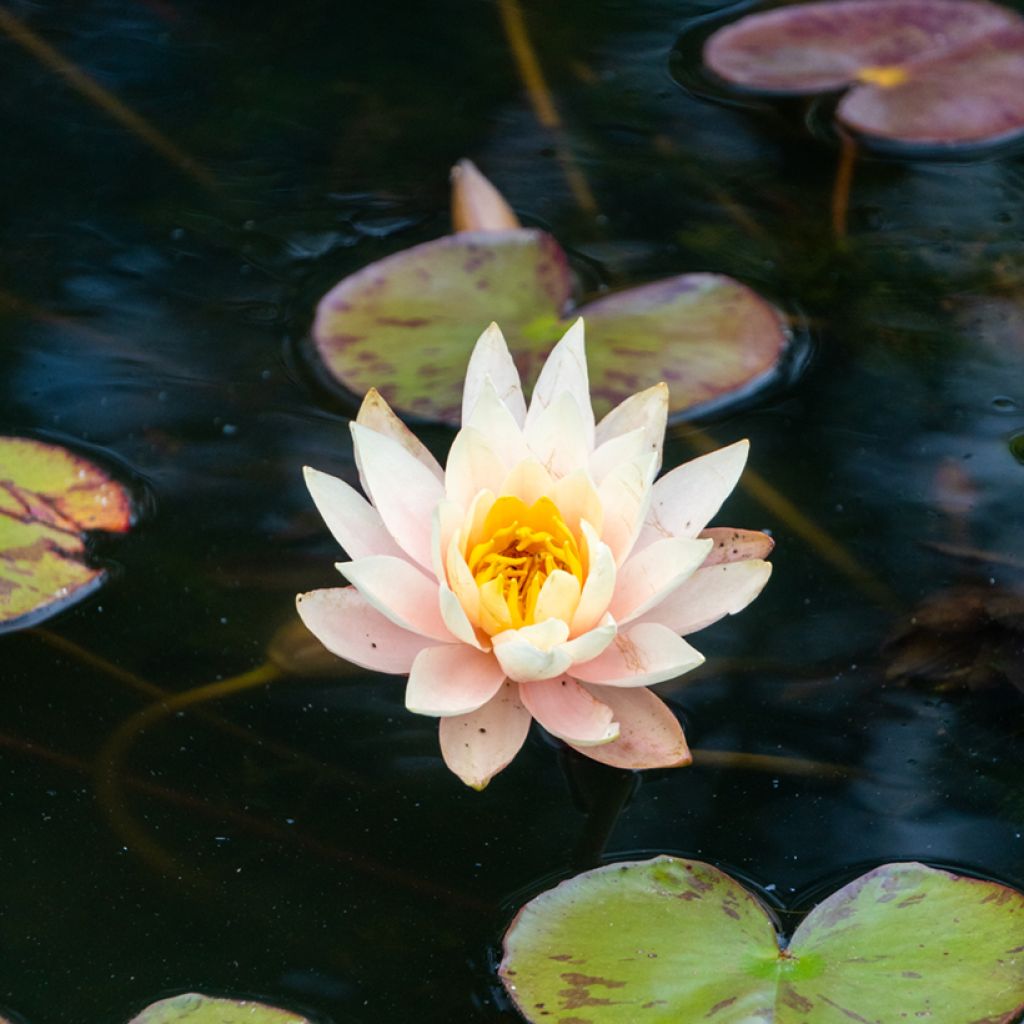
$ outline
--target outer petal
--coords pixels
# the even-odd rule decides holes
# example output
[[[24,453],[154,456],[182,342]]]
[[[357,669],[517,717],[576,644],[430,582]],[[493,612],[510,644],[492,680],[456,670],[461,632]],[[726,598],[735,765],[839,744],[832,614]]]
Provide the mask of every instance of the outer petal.
[[[463,427],[455,437],[448,455],[445,473],[445,488],[448,499],[466,509],[478,493],[487,489],[499,494],[501,485],[508,472],[508,468],[500,455],[480,432],[471,427]]]
[[[562,644],[561,648],[570,654],[573,663],[590,661],[597,657],[611,644],[618,632],[618,627],[612,615],[605,615],[597,626]]]
[[[442,753],[446,766],[466,784],[478,790],[485,788],[491,778],[506,767],[520,749],[528,734],[531,717],[520,700],[518,683],[506,680],[489,702],[475,711],[465,715],[441,718],[439,735]]]
[[[443,470],[435,457],[394,412],[386,401],[374,387],[366,393],[355,421],[366,427],[391,438],[400,444],[439,479],[443,480]]]
[[[611,549],[599,539],[590,524],[584,520],[580,525],[586,541],[589,555],[589,571],[583,587],[579,604],[570,625],[570,635],[577,636],[590,630],[605,616],[615,588],[617,569]]]
[[[508,677],[518,682],[552,679],[564,673],[572,663],[572,655],[561,647],[568,635],[568,627],[559,620],[550,619],[545,622],[515,630],[508,630],[492,637],[494,655]]]
[[[665,383],[661,382],[626,399],[607,414],[597,425],[595,433],[595,445],[600,447],[614,438],[638,429],[643,431],[651,450],[660,455],[666,428],[669,403],[669,389]]]
[[[401,548],[427,570],[432,567],[431,548],[432,517],[434,508],[444,496],[442,483],[398,442],[357,423],[351,425],[357,463],[365,488],[389,532]]]
[[[463,645],[443,645],[425,649],[416,656],[411,669],[406,690],[406,707],[414,713],[440,717],[467,714],[486,704],[498,691],[504,680],[504,673],[492,656]]]
[[[339,657],[354,664],[383,673],[404,674],[410,671],[415,656],[436,642],[400,628],[377,611],[353,587],[318,590],[298,595],[296,601],[297,610],[303,622],[328,650]]]
[[[379,514],[356,490],[340,479],[309,467],[304,467],[304,478],[316,506],[333,536],[352,559],[374,554],[405,556],[386,528]]]
[[[712,546],[711,540],[671,538],[658,541],[641,551],[631,555],[619,570],[614,594],[609,609],[620,625],[630,621],[663,601],[702,565]]]
[[[649,685],[679,676],[703,663],[704,657],[684,640],[660,623],[643,622],[619,633],[606,651],[592,661],[572,666],[572,676],[582,681],[608,686],[636,687]]]
[[[589,470],[594,480],[600,484],[608,474],[621,464],[634,461],[644,455],[653,452],[641,428],[615,437],[596,448],[589,458]],[[660,458],[660,446],[658,452]]]
[[[618,565],[622,563],[632,550],[647,516],[652,496],[651,482],[656,471],[657,460],[653,454],[628,463],[622,464],[610,472],[601,483],[598,490],[605,513],[605,521],[601,536],[611,549]]]
[[[388,556],[369,556],[352,562],[337,563],[336,567],[376,609],[400,627],[443,643],[451,643],[454,639],[444,623],[440,610],[438,585],[406,560]]]
[[[758,560],[748,560],[702,567],[664,600],[645,614],[643,620],[662,623],[675,633],[688,634],[698,631],[728,615],[738,613],[757,597],[769,579],[772,569],[771,563]]]
[[[749,450],[749,441],[744,440],[695,459],[672,470],[654,484],[643,536],[638,546],[645,546],[659,537],[695,537],[717,513],[725,499],[734,488],[744,468]]]
[[[462,423],[468,422],[478,399],[485,378],[490,377],[502,402],[506,405],[517,423],[522,427],[526,418],[526,406],[519,375],[500,330],[493,322],[481,335],[476,343],[468,364],[463,396]]]
[[[749,559],[764,559],[771,553],[775,545],[773,538],[766,533],[725,527],[704,529],[699,537],[712,539],[714,543],[712,550],[705,562],[705,566],[728,562],[741,561]]]
[[[528,419],[525,436],[529,449],[537,459],[556,479],[587,465],[592,448],[592,440],[587,434],[585,421],[574,396],[566,392],[561,392],[537,415]]]
[[[686,766],[693,760],[679,722],[666,704],[646,688],[618,688],[587,685],[587,689],[598,699],[610,707],[620,727],[620,736],[611,743],[596,747],[573,745],[583,754],[602,763],[618,768],[634,770]]]
[[[526,421],[528,431],[546,409],[554,403],[560,394],[569,393],[579,411],[584,431],[588,455],[594,446],[594,417],[590,399],[588,375],[584,344],[584,325],[581,317],[566,332],[550,353],[540,373],[533,391]]]
[[[587,747],[609,743],[619,736],[619,724],[615,721],[611,708],[599,700],[572,679],[563,678],[524,683],[520,687],[521,699],[529,712],[549,733],[576,746]]]

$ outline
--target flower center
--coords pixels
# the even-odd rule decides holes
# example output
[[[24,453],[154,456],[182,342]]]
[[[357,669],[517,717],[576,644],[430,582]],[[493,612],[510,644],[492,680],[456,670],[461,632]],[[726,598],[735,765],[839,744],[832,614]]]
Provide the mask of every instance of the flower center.
[[[479,534],[484,539],[472,546],[467,560],[468,566],[480,590],[483,608],[488,612],[494,632],[533,624],[538,600],[544,583],[553,572],[560,570],[570,573],[583,585],[585,566],[577,540],[552,499],[542,497],[529,507],[518,497],[506,496],[496,500],[486,516]]]

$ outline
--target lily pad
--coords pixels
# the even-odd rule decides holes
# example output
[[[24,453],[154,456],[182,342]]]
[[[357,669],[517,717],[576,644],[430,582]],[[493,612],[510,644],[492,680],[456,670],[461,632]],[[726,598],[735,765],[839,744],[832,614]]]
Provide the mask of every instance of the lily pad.
[[[0,436],[0,632],[33,624],[88,594],[104,580],[104,570],[88,564],[83,532],[94,530],[125,533],[131,526],[131,504],[125,489],[96,464],[62,447],[33,439]]]
[[[310,1024],[308,1019],[294,1012],[266,1005],[259,1002],[212,997],[196,993],[185,993],[152,1004],[135,1017],[128,1024]]]
[[[779,94],[808,94],[854,86],[840,102],[836,115],[846,126],[870,138],[890,142],[941,147],[994,143],[1024,133],[1024,19],[1006,9],[978,0],[841,0],[797,5],[747,17],[712,34],[704,48],[705,64],[723,79],[748,89]]]
[[[553,237],[535,229],[465,232],[416,246],[365,268],[340,282],[320,303],[312,333],[316,349],[329,374],[358,396],[375,386],[396,409],[421,418],[459,424],[462,382],[469,354],[480,331],[492,320],[500,324],[526,383],[531,385],[548,351],[576,316],[586,318],[591,387],[599,415],[641,388],[665,379],[671,387],[671,414],[678,419],[700,407],[745,393],[773,376],[788,346],[788,335],[781,314],[749,288],[728,277],[710,274],[688,274],[617,293],[570,311],[571,279],[566,255]]]
[[[929,1019],[948,1024],[1010,1024],[1024,1008],[1024,895],[1004,886],[911,863],[885,865],[858,878],[813,909],[785,947],[779,944],[773,919],[757,899],[728,875],[711,865],[662,856],[649,861],[614,864],[581,874],[538,896],[522,908],[505,936],[505,954],[500,970],[503,983],[525,1018],[537,1024],[664,1024],[708,1020],[721,1024],[771,1021],[775,1024],[847,1024],[850,1020],[884,1024]]]

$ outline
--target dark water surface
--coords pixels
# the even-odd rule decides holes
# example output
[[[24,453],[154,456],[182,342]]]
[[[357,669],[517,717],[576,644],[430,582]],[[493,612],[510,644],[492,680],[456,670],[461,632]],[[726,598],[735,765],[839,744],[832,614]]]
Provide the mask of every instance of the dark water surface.
[[[1001,676],[1022,670],[1022,626],[962,617],[964,585],[980,603],[1021,594],[1024,526],[1024,161],[1018,148],[968,160],[914,161],[865,157],[856,166],[846,246],[836,244],[829,213],[837,159],[826,101],[780,106],[722,96],[701,75],[696,55],[713,3],[603,0],[526,4],[525,14],[601,216],[582,213],[524,97],[494,3],[478,0],[391,4],[71,0],[4,6],[161,131],[197,164],[176,165],[88,102],[6,36],[0,37],[0,101],[3,117],[0,429],[81,443],[119,467],[136,490],[141,518],[132,534],[96,544],[114,577],[96,596],[35,631],[0,637],[4,713],[0,730],[0,1004],[36,1024],[119,1023],[157,996],[190,989],[261,997],[342,1022],[490,1022],[516,1019],[494,989],[493,960],[502,929],[524,897],[596,858],[673,851],[723,864],[796,913],[865,866],[912,857],[1024,884],[1024,699]],[[751,437],[753,466],[861,568],[842,572],[783,511],[739,490],[720,521],[775,533],[775,577],[753,608],[697,638],[709,661],[695,677],[661,688],[687,722],[692,745],[713,753],[688,769],[631,777],[568,759],[536,732],[514,764],[481,795],[463,788],[439,760],[435,722],[404,712],[401,680],[346,674],[280,678],[198,711],[178,713],[132,738],[121,786],[109,787],[96,761],[116,728],[149,702],[104,662],[176,693],[261,666],[272,635],[294,619],[294,592],[334,584],[336,551],[300,481],[304,462],[354,479],[345,406],[316,386],[300,355],[316,298],[339,278],[374,259],[447,231],[447,169],[460,156],[473,157],[528,222],[549,227],[569,249],[590,292],[693,269],[727,272],[759,289],[807,325],[816,350],[801,380],[705,427],[720,443]],[[942,677],[977,660],[999,684],[977,693],[886,684],[894,656]],[[924,601],[946,593],[948,654],[925,629],[896,649],[884,645]],[[665,460],[671,466],[692,454],[690,431],[676,428]],[[451,435],[426,432],[442,455]],[[969,559],[932,545],[981,550]]]

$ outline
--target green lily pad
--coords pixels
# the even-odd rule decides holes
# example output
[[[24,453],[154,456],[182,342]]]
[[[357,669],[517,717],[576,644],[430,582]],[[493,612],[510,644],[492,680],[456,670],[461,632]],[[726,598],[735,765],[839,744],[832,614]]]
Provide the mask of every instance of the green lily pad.
[[[712,34],[704,48],[705,64],[723,79],[747,89],[779,94],[807,94],[854,86],[840,102],[836,115],[846,126],[871,139],[913,145],[960,147],[1004,141],[1024,132],[1024,18],[998,6],[976,0],[832,0],[791,6],[747,17]]]
[[[999,884],[956,875],[914,863],[888,864],[859,877],[817,906],[800,924],[787,947],[780,947],[773,920],[758,900],[728,875],[707,864],[662,856],[649,861],[615,864],[578,875],[524,905],[507,932],[500,978],[525,1018],[537,1024],[674,1024],[710,1020],[715,1024],[850,1024],[898,1024],[930,1019],[945,1024],[1011,1024],[1024,1009],[1024,895]]]
[[[135,1017],[128,1024],[310,1024],[308,1019],[294,1012],[255,1002],[212,997],[196,993],[185,993],[152,1004]]]
[[[92,530],[126,532],[131,526],[131,504],[125,489],[96,464],[62,447],[32,439],[0,436],[0,632],[31,625],[86,595],[103,582],[104,570],[88,564],[83,533]]]
[[[473,344],[483,328],[493,319],[502,328],[526,384],[531,385],[549,350],[577,315],[586,319],[589,370],[596,411],[600,414],[636,391],[664,379],[670,386],[672,415],[678,419],[698,408],[746,393],[772,376],[788,347],[788,335],[781,314],[742,283],[716,274],[689,274],[617,293],[570,311],[571,278],[565,254],[553,237],[537,230],[464,231],[397,253],[342,280],[319,304],[312,337],[322,363],[333,378],[358,396],[375,386],[395,408],[412,416],[459,425],[464,373]]]

